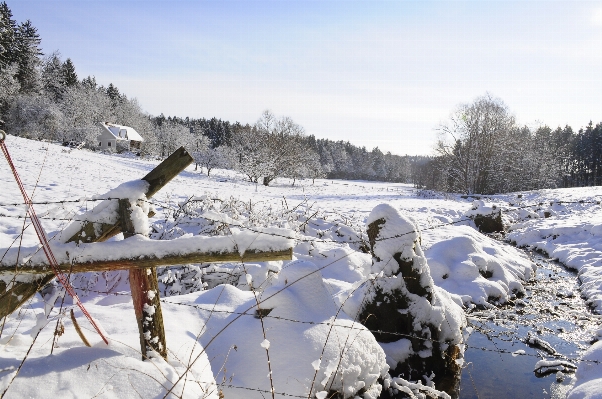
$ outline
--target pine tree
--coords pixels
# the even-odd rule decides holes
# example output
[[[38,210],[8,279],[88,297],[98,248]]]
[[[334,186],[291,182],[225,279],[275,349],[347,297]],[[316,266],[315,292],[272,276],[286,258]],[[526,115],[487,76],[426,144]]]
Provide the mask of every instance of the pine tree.
[[[60,54],[58,51],[45,58],[43,62],[41,75],[42,85],[45,93],[56,102],[60,101],[63,97],[66,87],[63,75],[63,64],[60,58]]]
[[[62,68],[63,81],[67,87],[70,87],[78,84],[78,77],[76,73],[74,65],[70,58],[66,58],[68,59],[63,63]]]
[[[2,71],[12,63],[16,61],[16,40],[15,36],[17,31],[16,21],[12,19],[12,13],[5,1],[0,4],[0,71]]]
[[[43,55],[40,47],[41,39],[36,29],[29,19],[25,22],[20,24],[17,29],[16,40],[16,49],[18,69],[17,78],[21,86],[21,92],[26,93],[36,91],[39,84],[38,68],[41,62],[39,57]]]
[[[111,101],[113,107],[116,108],[122,101],[122,97],[117,87],[110,83],[106,90],[107,95]]]
[[[82,86],[92,89],[97,89],[97,85],[98,87],[96,80],[94,76],[89,76],[83,79],[82,80]]]

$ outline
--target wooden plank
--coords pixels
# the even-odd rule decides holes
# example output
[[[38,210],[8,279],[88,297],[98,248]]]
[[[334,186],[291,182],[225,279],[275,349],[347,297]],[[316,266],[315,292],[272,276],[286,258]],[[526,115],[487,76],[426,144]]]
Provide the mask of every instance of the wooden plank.
[[[103,271],[122,270],[126,270],[134,268],[140,269],[153,268],[176,265],[205,263],[248,262],[258,262],[284,260],[291,260],[293,249],[291,248],[285,250],[265,252],[259,251],[247,251],[241,256],[239,252],[228,252],[224,253],[214,252],[198,252],[181,255],[167,256],[160,258],[153,256],[135,258],[112,261],[101,261],[82,263],[76,263],[72,264],[68,263],[60,264],[59,269],[65,273],[98,272]],[[51,269],[38,266],[33,267],[24,265],[18,268],[19,274],[39,274]],[[15,271],[14,266],[0,266],[0,275],[14,275]]]
[[[161,307],[156,269],[149,269],[130,269],[129,274],[130,286],[134,309],[138,326],[142,356],[142,360],[148,360],[151,350],[167,360],[167,348]]]
[[[13,284],[9,284],[9,289],[7,290],[7,286],[4,281],[0,281],[0,318],[3,318],[11,314],[15,311],[38,291],[41,289],[55,277],[53,273],[40,275],[35,278],[30,282],[16,282]],[[11,267],[12,272],[5,273],[14,276],[15,274],[15,268]]]
[[[144,177],[141,179],[149,182],[149,187],[146,194],[146,198],[150,198],[170,181],[180,173],[193,162],[193,158],[184,147],[181,147],[172,154]]]

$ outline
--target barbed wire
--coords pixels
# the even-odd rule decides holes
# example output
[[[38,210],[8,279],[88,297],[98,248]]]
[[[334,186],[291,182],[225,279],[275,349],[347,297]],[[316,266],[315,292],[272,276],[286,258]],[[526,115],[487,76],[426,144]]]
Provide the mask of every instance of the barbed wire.
[[[273,316],[264,314],[258,317],[301,324],[333,326],[350,330],[367,331],[372,333],[393,335],[403,338],[427,341],[434,343],[449,343],[445,341],[441,341],[416,335],[379,330],[369,329],[359,322],[354,322],[352,326],[338,324],[335,322],[298,320],[280,316]],[[214,308],[206,308],[201,305],[197,305],[186,303],[169,301],[168,298],[160,298],[160,302],[171,305],[190,307],[202,311],[213,313],[218,313],[247,316],[258,318],[255,313],[244,312],[240,312],[229,310],[218,310]],[[523,352],[511,351],[497,348],[493,349],[485,347],[474,346],[464,342],[466,348],[516,356],[526,356],[541,359],[542,355]],[[559,358],[572,362],[576,362],[596,364],[602,364],[602,361],[577,358],[570,358],[560,353],[555,354],[548,357]],[[74,289],[89,292],[94,292],[100,294],[126,296],[131,296],[131,294],[126,292],[115,292],[94,290],[77,287]],[[474,324],[469,323],[470,327],[476,328]],[[484,332],[477,329],[480,333],[485,334]]]
[[[572,201],[558,200],[553,200],[551,201],[542,201],[530,204],[516,205],[508,201],[510,207],[517,209],[541,206],[549,204],[551,206],[555,204],[594,204],[601,205],[601,200],[576,200]],[[120,197],[102,197],[98,198],[93,197],[89,198],[82,198],[69,200],[45,201],[32,201],[32,205],[47,205],[71,203],[90,202],[113,200],[120,200]],[[181,208],[176,208],[169,204],[158,202],[155,198],[154,200],[144,199],[138,199],[137,201],[145,202],[165,208],[169,208],[173,210],[181,210]],[[22,206],[27,204],[23,202],[17,202],[15,203],[0,203],[0,207],[15,206]],[[186,202],[199,202],[206,199],[191,198]],[[213,201],[219,201],[223,202],[224,200],[220,198],[207,198]],[[305,200],[291,210],[298,208],[300,204],[306,203],[308,200]],[[506,209],[502,212],[512,211],[514,209]],[[495,203],[496,199],[491,199],[490,202]],[[238,200],[239,202],[246,203],[245,201]],[[256,204],[265,201],[260,201],[255,203]]]
[[[284,396],[291,397],[304,398],[306,399],[307,397],[306,395],[300,396],[302,395],[296,395],[280,392],[275,392],[258,388],[254,388],[238,386],[230,384],[219,384],[218,386],[222,387],[240,389],[259,392],[262,393],[266,393]]]
[[[259,234],[263,234],[288,239],[294,240],[298,242],[313,243],[352,244],[366,244],[366,239],[361,238],[357,240],[340,240],[316,238],[308,238],[294,237],[287,235],[270,232],[261,231],[256,228],[237,223],[228,222],[200,215],[193,215],[181,208],[176,208],[170,205],[142,199],[140,201],[159,206],[165,209],[169,209],[175,211],[183,211],[188,216],[193,216],[207,220],[216,223],[221,223],[229,227],[235,227],[243,229]],[[521,209],[531,208],[550,204],[551,207],[554,204],[594,204],[599,205],[601,201],[576,200],[578,201],[559,201],[541,202],[525,205],[510,205],[512,208],[504,209],[500,208],[499,212],[508,213]],[[375,239],[376,242],[399,238],[411,234],[420,233],[420,231],[433,230],[447,226],[473,221],[471,217],[458,220],[433,226],[424,227],[420,229],[398,234],[388,237],[380,237]],[[61,221],[95,222],[87,219],[47,217],[39,217],[44,220]],[[7,217],[19,219],[23,219],[28,218],[28,216],[0,214],[0,217]],[[100,199],[93,199],[94,201],[117,200],[121,198],[108,197]],[[64,200],[66,201],[45,202],[48,203],[67,203],[81,200]],[[27,205],[21,202],[20,204],[11,204],[11,206],[22,205]],[[0,206],[7,206],[1,204]]]

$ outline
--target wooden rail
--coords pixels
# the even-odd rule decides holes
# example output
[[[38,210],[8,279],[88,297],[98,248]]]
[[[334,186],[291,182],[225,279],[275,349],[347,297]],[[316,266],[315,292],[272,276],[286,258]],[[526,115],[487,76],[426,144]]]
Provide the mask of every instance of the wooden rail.
[[[65,273],[97,272],[101,271],[124,270],[135,268],[153,268],[165,266],[198,263],[254,262],[285,260],[292,260],[292,248],[278,251],[255,251],[251,250],[247,251],[241,256],[239,252],[228,252],[224,253],[214,252],[197,252],[188,254],[167,256],[161,258],[153,256],[141,257],[137,257],[133,259],[126,259],[110,261],[96,261],[80,263],[67,263],[59,264],[59,269]],[[49,266],[32,266],[24,265],[17,268],[13,266],[2,266],[0,268],[0,275],[28,275],[45,274],[50,270]]]

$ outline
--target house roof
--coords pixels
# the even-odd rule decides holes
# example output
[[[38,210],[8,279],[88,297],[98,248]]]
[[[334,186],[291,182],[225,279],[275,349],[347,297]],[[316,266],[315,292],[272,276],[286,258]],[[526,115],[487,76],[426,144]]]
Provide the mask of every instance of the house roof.
[[[136,130],[131,127],[109,123],[107,122],[101,122],[100,124],[110,133],[118,140],[122,140],[145,141]]]

